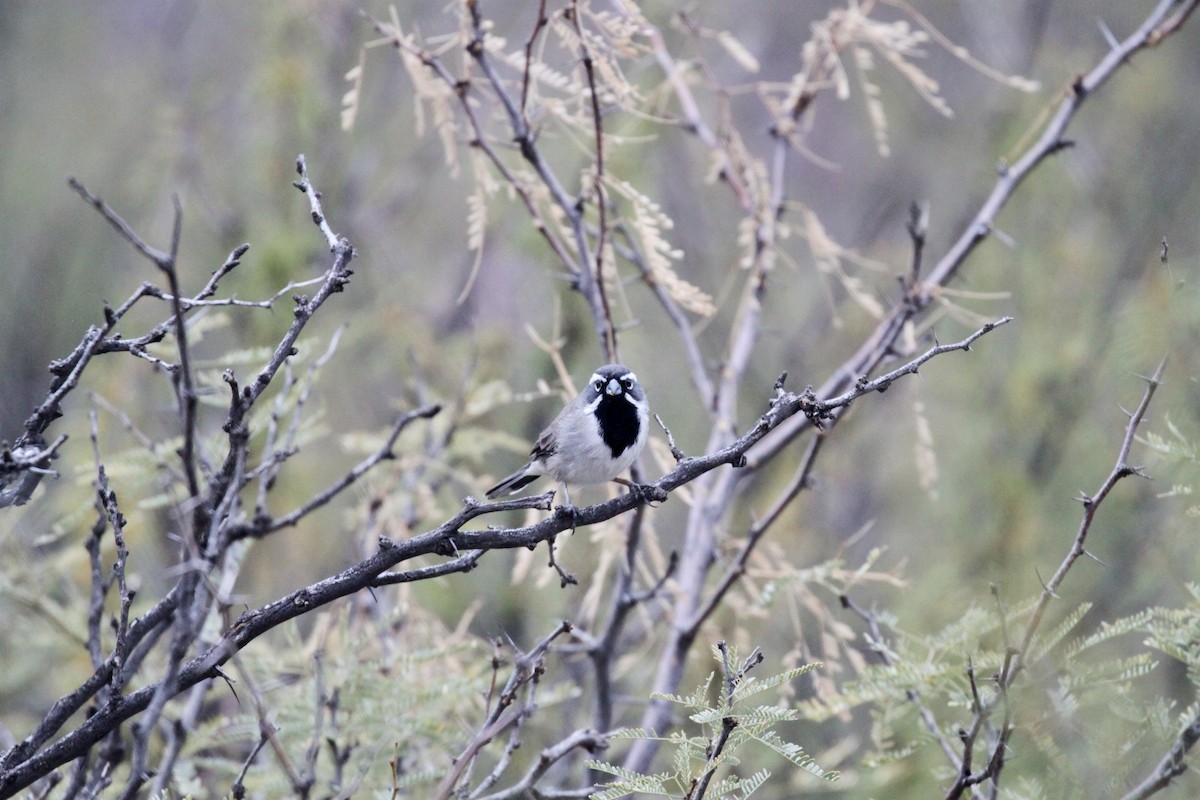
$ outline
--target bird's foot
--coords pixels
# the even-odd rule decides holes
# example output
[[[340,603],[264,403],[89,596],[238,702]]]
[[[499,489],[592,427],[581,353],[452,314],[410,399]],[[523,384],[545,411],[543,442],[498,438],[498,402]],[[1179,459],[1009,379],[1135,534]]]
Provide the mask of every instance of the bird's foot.
[[[641,501],[647,504],[659,503],[667,501],[668,493],[663,489],[652,484],[642,484],[619,478],[615,479],[615,481],[627,487],[631,493]]]

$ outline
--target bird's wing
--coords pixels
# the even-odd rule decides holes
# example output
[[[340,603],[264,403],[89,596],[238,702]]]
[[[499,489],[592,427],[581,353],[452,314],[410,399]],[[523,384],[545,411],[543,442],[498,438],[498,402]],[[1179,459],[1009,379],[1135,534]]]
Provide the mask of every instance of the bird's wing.
[[[549,457],[558,451],[558,438],[554,433],[553,426],[545,429],[529,452],[529,461],[538,461]]]
[[[545,429],[539,436],[530,453],[532,461],[544,460],[556,452],[558,448],[557,438],[554,431],[553,426]]]

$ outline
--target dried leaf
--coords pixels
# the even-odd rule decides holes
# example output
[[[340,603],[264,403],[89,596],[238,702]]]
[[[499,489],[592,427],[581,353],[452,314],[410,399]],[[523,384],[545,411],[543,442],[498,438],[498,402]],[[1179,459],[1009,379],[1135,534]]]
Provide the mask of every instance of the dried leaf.
[[[366,52],[371,45],[369,43],[359,48],[359,59],[357,64],[345,74],[344,79],[351,83],[351,87],[345,93],[342,98],[341,127],[343,131],[349,131],[353,128],[359,110]]]
[[[672,247],[662,232],[673,227],[673,221],[663,213],[660,207],[626,181],[609,181],[608,185],[615,191],[629,199],[633,207],[633,216],[629,224],[640,242],[643,257],[651,276],[675,302],[685,309],[701,316],[710,316],[716,310],[710,295],[684,280],[675,272],[673,262],[682,258],[683,252]]]
[[[756,73],[760,71],[760,64],[753,54],[738,40],[729,31],[720,31],[716,37],[717,41],[733,59],[737,61],[747,72]]]
[[[425,115],[426,107],[432,112],[433,124],[442,143],[445,156],[445,163],[452,177],[457,177],[459,173],[457,153],[457,130],[454,111],[456,101],[451,88],[433,74],[418,55],[424,48],[414,35],[404,33],[393,8],[391,22],[380,24],[380,29],[387,33],[390,42],[396,46],[401,56],[402,64],[413,83],[414,93],[414,111],[416,119],[416,129],[419,136],[424,134],[426,121]]]
[[[872,127],[877,149],[881,157],[887,157],[891,154],[887,134],[887,122],[882,103],[880,99],[881,91],[877,84],[871,81],[869,74],[874,68],[874,63],[871,51],[864,47],[859,46],[854,48],[855,65],[858,69],[859,83],[863,90],[868,112],[868,117]]]
[[[804,234],[815,262],[820,271],[835,278],[854,302],[874,318],[882,318],[884,311],[883,305],[877,297],[866,288],[860,279],[847,273],[842,266],[842,259],[850,257],[862,263],[857,255],[843,247],[830,237],[817,216],[809,209],[803,207],[801,211],[804,224]]]
[[[487,221],[487,206],[482,187],[477,186],[475,191],[467,198],[468,211],[467,222],[467,242],[468,250],[474,253],[471,270],[465,283],[456,300],[456,304],[462,305],[476,282],[482,262],[484,241]]]

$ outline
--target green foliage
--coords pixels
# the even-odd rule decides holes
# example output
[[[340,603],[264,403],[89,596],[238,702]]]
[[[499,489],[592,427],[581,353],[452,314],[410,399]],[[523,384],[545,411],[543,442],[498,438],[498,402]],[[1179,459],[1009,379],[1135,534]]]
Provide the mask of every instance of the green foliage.
[[[238,699],[199,727],[184,755],[196,768],[230,786],[236,778],[249,751],[266,728],[272,743],[249,768],[244,783],[251,796],[278,797],[292,793],[288,775],[306,775],[330,792],[371,796],[423,797],[441,777],[477,715],[492,679],[491,654],[479,639],[446,628],[434,616],[402,600],[392,603],[389,590],[378,592],[380,602],[337,607],[320,615],[307,637],[292,633],[276,646],[252,648],[237,658],[232,687]],[[182,782],[181,788],[204,795],[204,784]]]
[[[1200,691],[1200,596],[1193,585],[1190,605],[1179,609],[1154,608],[1095,625],[1088,633],[1071,638],[1083,624],[1092,605],[1081,603],[1035,641],[1024,670],[1000,700],[1014,727],[1000,798],[1091,798],[1101,783],[1113,794],[1160,756],[1198,714],[1195,702],[1178,711],[1175,702],[1140,686],[1158,665],[1153,649],[1185,665],[1193,698]],[[863,756],[865,767],[904,763],[935,741],[961,752],[960,732],[968,727],[977,708],[991,704],[1002,690],[996,680],[1017,633],[1023,629],[1033,605],[1032,599],[1017,613],[1005,615],[995,608],[973,607],[965,610],[960,621],[923,635],[888,624],[890,642],[877,644],[888,659],[868,666],[832,694],[803,701],[796,709],[801,718],[819,721],[860,708],[871,710],[873,751]],[[1093,752],[1115,754],[1092,772],[1085,768],[1076,739],[1087,738]],[[984,764],[996,739],[976,745],[975,762]],[[998,735],[999,719],[988,722],[993,736]],[[1145,649],[1130,652],[1131,647],[1140,636]],[[952,780],[951,773],[943,767],[940,780]]]
[[[704,796],[723,799],[746,798],[764,785],[772,773],[763,767],[745,775],[742,759],[755,766],[763,762],[762,748],[773,753],[778,759],[831,783],[841,774],[823,769],[796,743],[788,741],[775,729],[780,725],[801,718],[796,708],[778,705],[753,705],[748,700],[766,691],[776,690],[821,667],[818,662],[783,671],[761,680],[747,674],[757,662],[752,655],[738,670],[735,648],[722,652],[723,642],[713,649],[721,673],[713,672],[687,696],[659,694],[653,697],[684,707],[693,726],[684,726],[664,738],[644,729],[630,728],[614,732],[612,739],[639,739],[660,741],[671,754],[672,770],[664,773],[640,774],[604,761],[588,761],[590,768],[617,778],[591,797],[595,800],[612,800],[634,794],[694,800],[708,775],[711,781]],[[710,698],[715,686],[722,699],[714,705]]]

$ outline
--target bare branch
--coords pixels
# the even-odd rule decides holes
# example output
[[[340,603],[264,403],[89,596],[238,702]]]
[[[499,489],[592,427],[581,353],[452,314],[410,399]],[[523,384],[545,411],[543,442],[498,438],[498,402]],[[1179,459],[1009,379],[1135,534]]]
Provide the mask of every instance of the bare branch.
[[[809,486],[812,471],[817,457],[826,439],[822,433],[813,437],[792,480],[766,515],[751,526],[738,553],[703,606],[698,609],[688,625],[694,633],[699,631],[700,627],[718,608],[728,592],[744,573],[751,554],[768,530],[803,489]]]
[[[595,76],[595,68],[582,23],[582,10],[578,0],[572,0],[570,17],[579,40],[581,62],[584,68],[591,104],[594,135],[595,165],[593,176],[593,189],[598,215],[594,262],[594,271],[591,286],[598,302],[594,303],[602,314],[603,329],[602,348],[609,363],[620,362],[616,331],[613,323],[611,310],[604,284],[604,253],[608,231],[606,194],[604,188],[605,174],[602,119],[599,96]]]
[[[430,405],[402,414],[396,421],[383,445],[374,453],[356,465],[336,482],[310,499],[300,507],[281,517],[275,518],[258,516],[250,522],[231,529],[231,541],[248,536],[259,537],[296,524],[310,513],[324,506],[382,461],[395,459],[394,446],[401,433],[415,420],[431,418],[441,412],[441,405]]]
[[[501,791],[484,796],[479,800],[508,800],[512,798],[532,796],[532,789],[551,767],[575,749],[583,749],[591,753],[606,748],[608,743],[608,737],[591,729],[578,729],[557,743],[542,749],[536,760],[519,782]]]
[[[987,703],[977,701],[974,716],[963,737],[963,757],[957,780],[946,795],[947,800],[959,798],[969,788],[997,776],[1003,765],[1002,750],[1006,745],[1010,730],[1007,707],[1007,692],[1026,665],[1029,653],[1046,611],[1057,590],[1074,564],[1085,552],[1084,546],[1099,507],[1117,484],[1125,478],[1139,473],[1138,469],[1129,465],[1127,460],[1139,426],[1161,381],[1165,365],[1164,360],[1149,379],[1141,401],[1129,418],[1113,469],[1097,491],[1083,500],[1084,512],[1070,548],[1053,575],[1045,582],[1016,647],[1009,650],[1004,667],[998,678],[998,691],[994,699]],[[1005,719],[989,762],[980,773],[971,773],[970,758],[976,739],[1000,703],[1005,703]]]
[[[1168,786],[1172,780],[1185,772],[1188,768],[1185,758],[1187,754],[1200,740],[1200,716],[1196,716],[1183,728],[1167,753],[1146,778],[1136,787],[1123,796],[1122,800],[1145,800]]]
[[[61,434],[50,444],[42,446],[40,436],[28,437],[25,443],[12,448],[8,447],[0,448],[0,508],[16,505],[22,505],[28,501],[43,476],[49,475],[57,477],[58,473],[49,468],[50,461],[57,457],[59,449],[68,438],[66,434]]]
[[[481,727],[464,750],[454,761],[454,765],[439,785],[434,795],[437,800],[447,800],[480,749],[511,725],[520,726],[522,722],[532,711],[531,694],[544,669],[543,658],[551,643],[560,636],[569,632],[573,628],[569,622],[564,621],[526,653],[518,653],[512,672],[494,707]],[[526,686],[526,703],[519,705],[515,702],[519,691]]]
[[[1099,507],[1112,490],[1122,479],[1138,473],[1139,468],[1131,467],[1127,460],[1138,429],[1154,395],[1160,385],[1165,367],[1164,359],[1149,379],[1141,401],[1129,419],[1114,467],[1099,489],[1083,501],[1084,512],[1070,549],[1052,576],[1045,584],[1042,592],[1032,612],[1015,654],[1012,666],[1006,676],[1008,686],[1022,668],[1047,607],[1072,566],[1085,551],[1084,546]]]
[[[1200,2],[1196,0],[1160,0],[1136,31],[1107,53],[1087,74],[1072,80],[1041,135],[1014,163],[1001,171],[989,195],[960,235],[904,304],[896,305],[859,348],[816,392],[822,396],[835,395],[860,376],[870,373],[890,353],[907,319],[927,306],[935,296],[937,287],[948,285],[978,246],[992,233],[999,213],[1027,177],[1050,156],[1062,150],[1063,136],[1081,106],[1141,49],[1155,46],[1178,28],[1172,21],[1182,22]],[[798,419],[782,427],[747,456],[752,465],[768,461],[807,427],[806,420]]]
[[[88,191],[84,185],[72,176],[68,178],[68,185],[82,198],[96,209],[107,222],[128,242],[141,254],[161,269],[164,265],[172,262],[174,254],[159,250],[146,243],[121,216],[114,211],[101,197]]]

